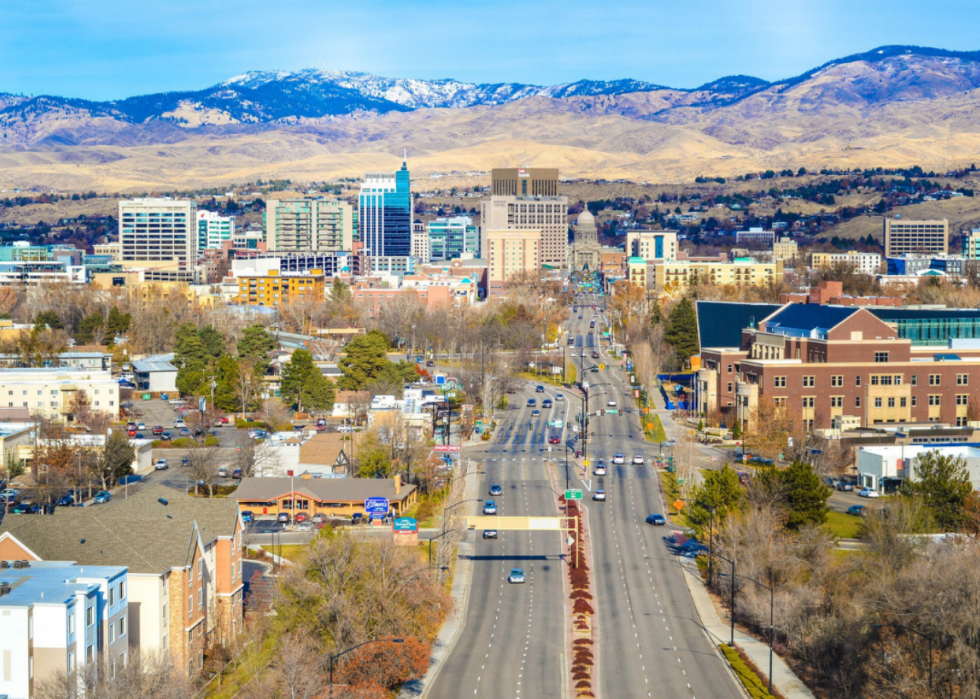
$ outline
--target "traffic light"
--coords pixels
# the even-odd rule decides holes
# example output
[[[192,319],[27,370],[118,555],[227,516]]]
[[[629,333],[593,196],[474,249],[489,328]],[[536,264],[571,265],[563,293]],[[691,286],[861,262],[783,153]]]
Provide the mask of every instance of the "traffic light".
[[[601,410],[598,410],[598,415],[600,416],[604,415],[605,411],[603,409],[599,409]]]

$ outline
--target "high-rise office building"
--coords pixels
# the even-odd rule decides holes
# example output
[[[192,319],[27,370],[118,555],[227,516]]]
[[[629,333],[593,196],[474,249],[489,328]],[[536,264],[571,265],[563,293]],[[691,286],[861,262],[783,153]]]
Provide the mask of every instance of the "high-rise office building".
[[[906,253],[948,253],[948,220],[916,220],[896,218],[883,218],[883,233],[885,257],[893,257],[902,255]]]
[[[533,273],[539,270],[541,265],[539,254],[542,236],[540,230],[508,230],[488,230],[485,235],[486,241],[485,255],[488,265],[488,293],[498,294],[504,291],[508,280],[520,273]]]
[[[448,218],[438,218],[427,223],[429,252],[429,260],[422,261],[447,261],[459,258],[465,253],[471,253],[475,256],[479,256],[480,250],[480,237],[478,228],[473,224],[473,220],[466,216],[457,216]]]
[[[412,256],[412,207],[410,179],[407,163],[403,162],[402,168],[394,173],[367,173],[361,186],[358,211],[359,240],[364,246],[366,256],[407,257]]]
[[[492,173],[492,181],[491,194],[495,196],[558,196],[559,172],[557,168],[493,168]]]
[[[412,257],[419,262],[423,264],[429,261],[431,252],[429,244],[429,235],[426,224],[416,220],[413,224],[412,239]]]
[[[197,215],[198,233],[197,247],[198,251],[209,249],[220,249],[223,242],[233,238],[235,227],[235,218],[231,216],[225,216],[209,211],[198,211]]]
[[[535,230],[540,232],[539,260],[541,265],[556,267],[565,267],[568,248],[568,205],[567,198],[563,196],[492,196],[481,203],[481,230]],[[487,245],[486,233],[482,233],[481,254],[486,256]]]
[[[344,201],[317,199],[268,200],[264,221],[268,251],[349,251],[353,249],[355,219],[355,212],[351,205]]]
[[[124,265],[134,267],[147,267],[180,271],[190,271],[197,263],[197,209],[196,202],[189,200],[157,199],[147,198],[119,201],[119,236],[120,260]]]

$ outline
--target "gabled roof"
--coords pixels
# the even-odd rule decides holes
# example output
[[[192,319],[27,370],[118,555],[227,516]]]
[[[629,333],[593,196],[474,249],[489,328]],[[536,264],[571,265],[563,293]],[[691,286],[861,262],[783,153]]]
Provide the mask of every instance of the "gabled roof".
[[[787,304],[784,308],[767,319],[766,326],[767,331],[799,336],[826,335],[827,331],[835,327],[861,309],[857,307],[849,307],[809,304]]]
[[[319,433],[302,444],[300,448],[300,464],[331,466],[337,462],[339,456],[349,442],[344,440],[347,435],[336,433]]]
[[[710,348],[730,348],[741,349],[742,331],[753,323],[757,324],[783,307],[778,304],[746,303],[731,302],[697,301],[696,308],[700,345],[701,349]]]
[[[232,537],[239,517],[236,501],[232,498],[196,498],[158,484],[146,488],[128,498],[89,508],[57,508],[54,515],[8,516],[3,519],[0,533],[8,533],[43,560],[75,561],[81,565],[111,565],[128,566],[131,573],[160,574],[171,568],[185,566],[197,536],[205,544],[220,536]],[[167,506],[158,502],[159,497],[168,501]]]

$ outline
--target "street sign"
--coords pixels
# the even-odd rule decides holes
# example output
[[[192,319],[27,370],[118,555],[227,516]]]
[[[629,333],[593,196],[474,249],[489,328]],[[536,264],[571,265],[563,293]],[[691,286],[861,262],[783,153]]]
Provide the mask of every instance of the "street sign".
[[[434,447],[434,451],[439,452],[460,452],[460,445],[437,445]]]
[[[564,496],[566,501],[571,500],[583,500],[583,491],[579,489],[564,490]]]
[[[418,532],[418,523],[416,519],[408,517],[398,517],[393,519],[393,532],[397,534],[410,534]]]
[[[674,501],[673,506],[676,510],[681,511],[683,508],[685,504],[683,500],[679,499],[678,499]]]
[[[605,365],[604,364],[600,364],[599,366],[600,370],[604,370],[605,369]]]
[[[605,414],[612,414],[616,415],[620,414],[620,413],[619,409],[607,409],[606,411],[605,409]]]
[[[365,512],[371,515],[379,514],[383,515],[388,513],[389,509],[389,499],[382,497],[371,497],[366,499],[365,504]]]

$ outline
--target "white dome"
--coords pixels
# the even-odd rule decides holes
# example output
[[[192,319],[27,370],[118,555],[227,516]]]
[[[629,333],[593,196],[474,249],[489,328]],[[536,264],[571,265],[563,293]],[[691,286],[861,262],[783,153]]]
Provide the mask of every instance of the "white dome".
[[[595,227],[595,221],[594,217],[588,209],[584,209],[577,217],[576,222],[577,227]]]

